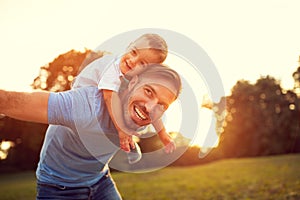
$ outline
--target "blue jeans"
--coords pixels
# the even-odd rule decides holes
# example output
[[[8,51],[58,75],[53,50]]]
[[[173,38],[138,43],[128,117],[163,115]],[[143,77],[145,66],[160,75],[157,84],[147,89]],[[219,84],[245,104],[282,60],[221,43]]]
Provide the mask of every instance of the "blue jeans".
[[[42,183],[38,181],[37,186],[37,195],[36,199],[39,200],[43,199],[52,200],[120,200],[122,199],[110,174],[109,173],[104,176],[95,184],[89,187],[67,187],[58,185]]]

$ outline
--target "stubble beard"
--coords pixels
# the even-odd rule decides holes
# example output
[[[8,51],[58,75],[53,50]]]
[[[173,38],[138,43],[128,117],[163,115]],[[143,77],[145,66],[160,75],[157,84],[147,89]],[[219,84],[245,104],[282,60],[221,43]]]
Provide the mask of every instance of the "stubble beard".
[[[123,104],[123,117],[125,124],[126,125],[128,129],[136,130],[140,127],[131,119],[131,112],[129,110],[129,106],[130,94],[126,94],[125,99],[124,97],[125,101],[125,104]]]

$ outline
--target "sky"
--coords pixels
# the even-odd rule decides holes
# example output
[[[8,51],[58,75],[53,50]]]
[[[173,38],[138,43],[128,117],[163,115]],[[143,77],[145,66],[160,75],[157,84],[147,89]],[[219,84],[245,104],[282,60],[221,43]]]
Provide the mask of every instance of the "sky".
[[[38,74],[39,67],[45,65],[59,55],[73,49],[81,50],[85,48],[94,49],[103,42],[117,34],[139,28],[159,28],[172,30],[182,34],[194,41],[203,48],[214,63],[222,79],[226,94],[229,94],[236,81],[242,79],[253,81],[257,80],[260,76],[270,75],[282,80],[283,88],[293,88],[292,73],[297,69],[300,52],[300,29],[299,24],[300,14],[299,10],[300,1],[296,0],[241,0],[229,0],[225,1],[217,0],[205,1],[191,0],[174,2],[170,0],[152,0],[151,3],[137,0],[121,1],[113,0],[107,1],[89,0],[85,1],[59,0],[44,1],[36,0],[19,1],[15,0],[0,0],[0,49],[1,53],[0,88],[21,90],[29,86]]]
[[[112,37],[118,34],[136,29],[147,28],[158,28],[171,30],[184,35],[202,47],[215,65],[222,80],[226,95],[230,94],[231,89],[237,81],[242,79],[254,82],[262,76],[270,75],[282,81],[282,87],[290,90],[293,86],[292,73],[297,69],[300,52],[300,28],[299,24],[300,14],[300,1],[296,0],[212,0],[208,1],[200,0],[175,1],[167,0],[154,0],[150,1],[132,0],[123,1],[113,0],[102,1],[96,0],[75,1],[71,0],[0,0],[0,53],[1,57],[0,78],[0,88],[14,90],[28,90],[30,85],[38,74],[40,67],[50,62],[59,55],[72,49],[81,50],[85,48],[93,49]]]

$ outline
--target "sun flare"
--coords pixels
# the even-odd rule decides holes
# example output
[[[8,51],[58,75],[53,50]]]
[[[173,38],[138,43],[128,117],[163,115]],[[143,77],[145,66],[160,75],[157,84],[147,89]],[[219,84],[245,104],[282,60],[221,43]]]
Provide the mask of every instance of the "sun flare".
[[[165,62],[168,65],[175,69],[186,81],[188,85],[183,85],[183,90],[181,95],[191,95],[184,93],[187,87],[191,87],[192,95],[184,97],[183,98],[187,99],[191,99],[191,102],[195,103],[195,110],[193,110],[193,115],[198,118],[197,121],[197,127],[195,133],[185,132],[181,132],[180,129],[183,125],[183,116],[194,117],[190,115],[184,115],[186,111],[181,104],[180,99],[175,101],[169,108],[166,112],[163,118],[164,123],[167,131],[175,132],[179,132],[185,137],[191,140],[190,145],[193,146],[206,147],[208,148],[217,146],[218,142],[218,137],[215,130],[215,123],[213,114],[214,114],[212,110],[207,108],[202,107],[202,102],[205,97],[209,97],[210,95],[209,89],[201,73],[195,69],[192,65],[183,58],[170,52]],[[189,124],[189,121],[184,122]],[[184,103],[190,103],[185,101]]]

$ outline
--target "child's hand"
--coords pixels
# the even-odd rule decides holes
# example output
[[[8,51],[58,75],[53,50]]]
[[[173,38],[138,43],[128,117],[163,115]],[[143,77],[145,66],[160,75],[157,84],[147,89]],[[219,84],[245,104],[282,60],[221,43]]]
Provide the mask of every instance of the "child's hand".
[[[120,148],[126,152],[130,152],[130,146],[133,149],[135,149],[135,145],[133,139],[132,140],[132,135],[129,135],[121,131],[119,131],[119,138],[120,144]]]

